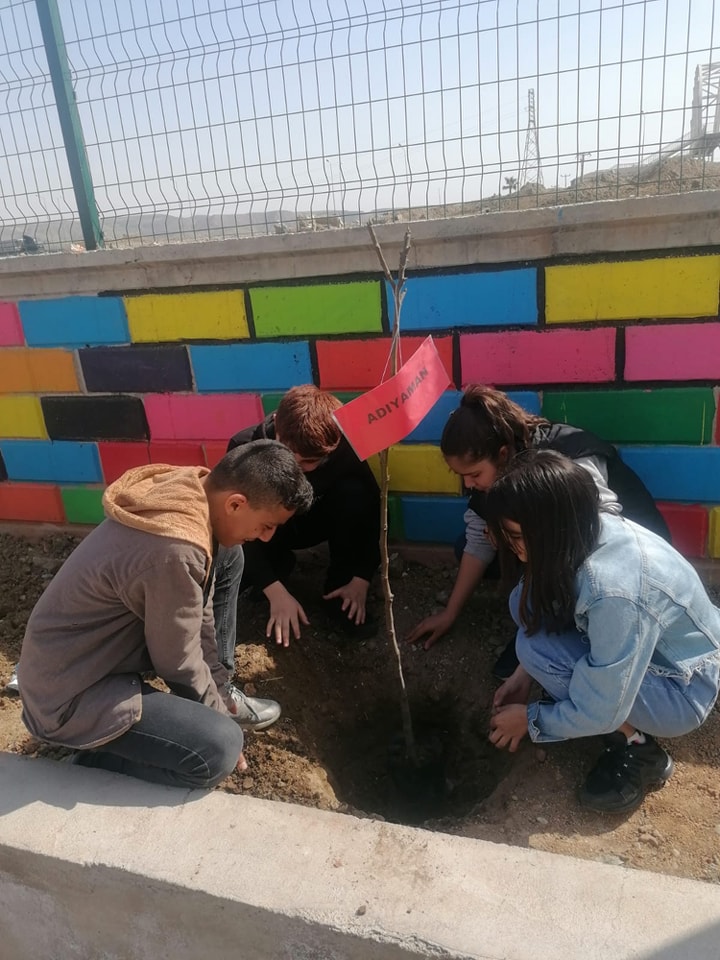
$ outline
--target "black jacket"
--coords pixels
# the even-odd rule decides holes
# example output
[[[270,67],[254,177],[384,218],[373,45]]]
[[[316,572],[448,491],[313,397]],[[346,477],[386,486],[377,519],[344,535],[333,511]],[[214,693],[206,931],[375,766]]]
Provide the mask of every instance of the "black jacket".
[[[617,450],[612,444],[585,430],[564,423],[552,423],[535,427],[530,444],[537,449],[552,449],[574,460],[589,457],[596,457],[605,461],[608,478],[608,487],[612,490],[621,506],[623,516],[654,532],[670,543],[670,532],[652,497],[640,478],[630,467],[623,462]],[[468,506],[484,520],[486,494],[480,491],[473,491]]]

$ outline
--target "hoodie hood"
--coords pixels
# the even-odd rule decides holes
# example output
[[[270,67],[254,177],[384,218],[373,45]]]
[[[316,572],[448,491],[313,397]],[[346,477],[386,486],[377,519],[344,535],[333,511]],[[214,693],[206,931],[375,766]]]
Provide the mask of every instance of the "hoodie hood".
[[[201,548],[210,560],[212,556],[212,530],[210,522],[208,503],[202,481],[211,471],[205,467],[176,467],[160,464],[150,464],[128,470],[105,490],[102,503],[107,517],[121,524],[159,536],[183,540]]]

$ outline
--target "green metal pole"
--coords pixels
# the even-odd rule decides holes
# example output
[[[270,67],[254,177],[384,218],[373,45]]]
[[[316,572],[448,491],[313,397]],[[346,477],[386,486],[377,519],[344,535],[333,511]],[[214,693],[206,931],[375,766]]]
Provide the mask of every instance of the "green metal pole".
[[[57,108],[85,246],[88,251],[104,245],[90,171],[70,70],[57,0],[35,0]]]

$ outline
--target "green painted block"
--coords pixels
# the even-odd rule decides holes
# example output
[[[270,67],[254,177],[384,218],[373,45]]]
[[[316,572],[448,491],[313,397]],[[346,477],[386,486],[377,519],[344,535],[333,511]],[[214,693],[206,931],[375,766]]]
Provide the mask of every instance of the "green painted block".
[[[82,524],[99,524],[105,517],[102,505],[103,488],[85,487],[62,487],[61,492],[63,504],[68,522]]]
[[[263,411],[266,416],[274,412],[277,408],[284,394],[280,392],[278,393],[272,393],[262,394],[261,398]]]
[[[588,429],[612,443],[635,443],[706,444],[711,442],[715,404],[712,388],[692,388],[639,390],[558,392],[544,391],[541,414],[549,420],[563,422]]]
[[[389,496],[388,501],[388,533],[389,539],[401,541],[404,540],[404,530],[402,508],[402,504],[400,498],[396,496]]]
[[[381,333],[381,286],[379,281],[362,281],[358,282],[317,284],[304,286],[261,287],[250,289],[250,295],[256,336],[263,337],[373,333]]]

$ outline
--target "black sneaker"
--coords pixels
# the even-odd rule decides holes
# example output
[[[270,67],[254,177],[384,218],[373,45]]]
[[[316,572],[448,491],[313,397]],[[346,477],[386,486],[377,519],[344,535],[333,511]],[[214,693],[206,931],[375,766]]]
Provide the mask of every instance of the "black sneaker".
[[[640,806],[648,790],[655,786],[662,786],[673,774],[674,764],[668,753],[649,735],[645,735],[646,743],[628,743],[624,734],[617,732],[606,736],[606,748],[580,790],[579,801],[584,808],[603,813],[616,813],[629,812]]]
[[[515,639],[513,638],[507,645],[497,659],[493,667],[492,672],[493,676],[502,681],[507,680],[515,671],[519,665],[515,649]]]

